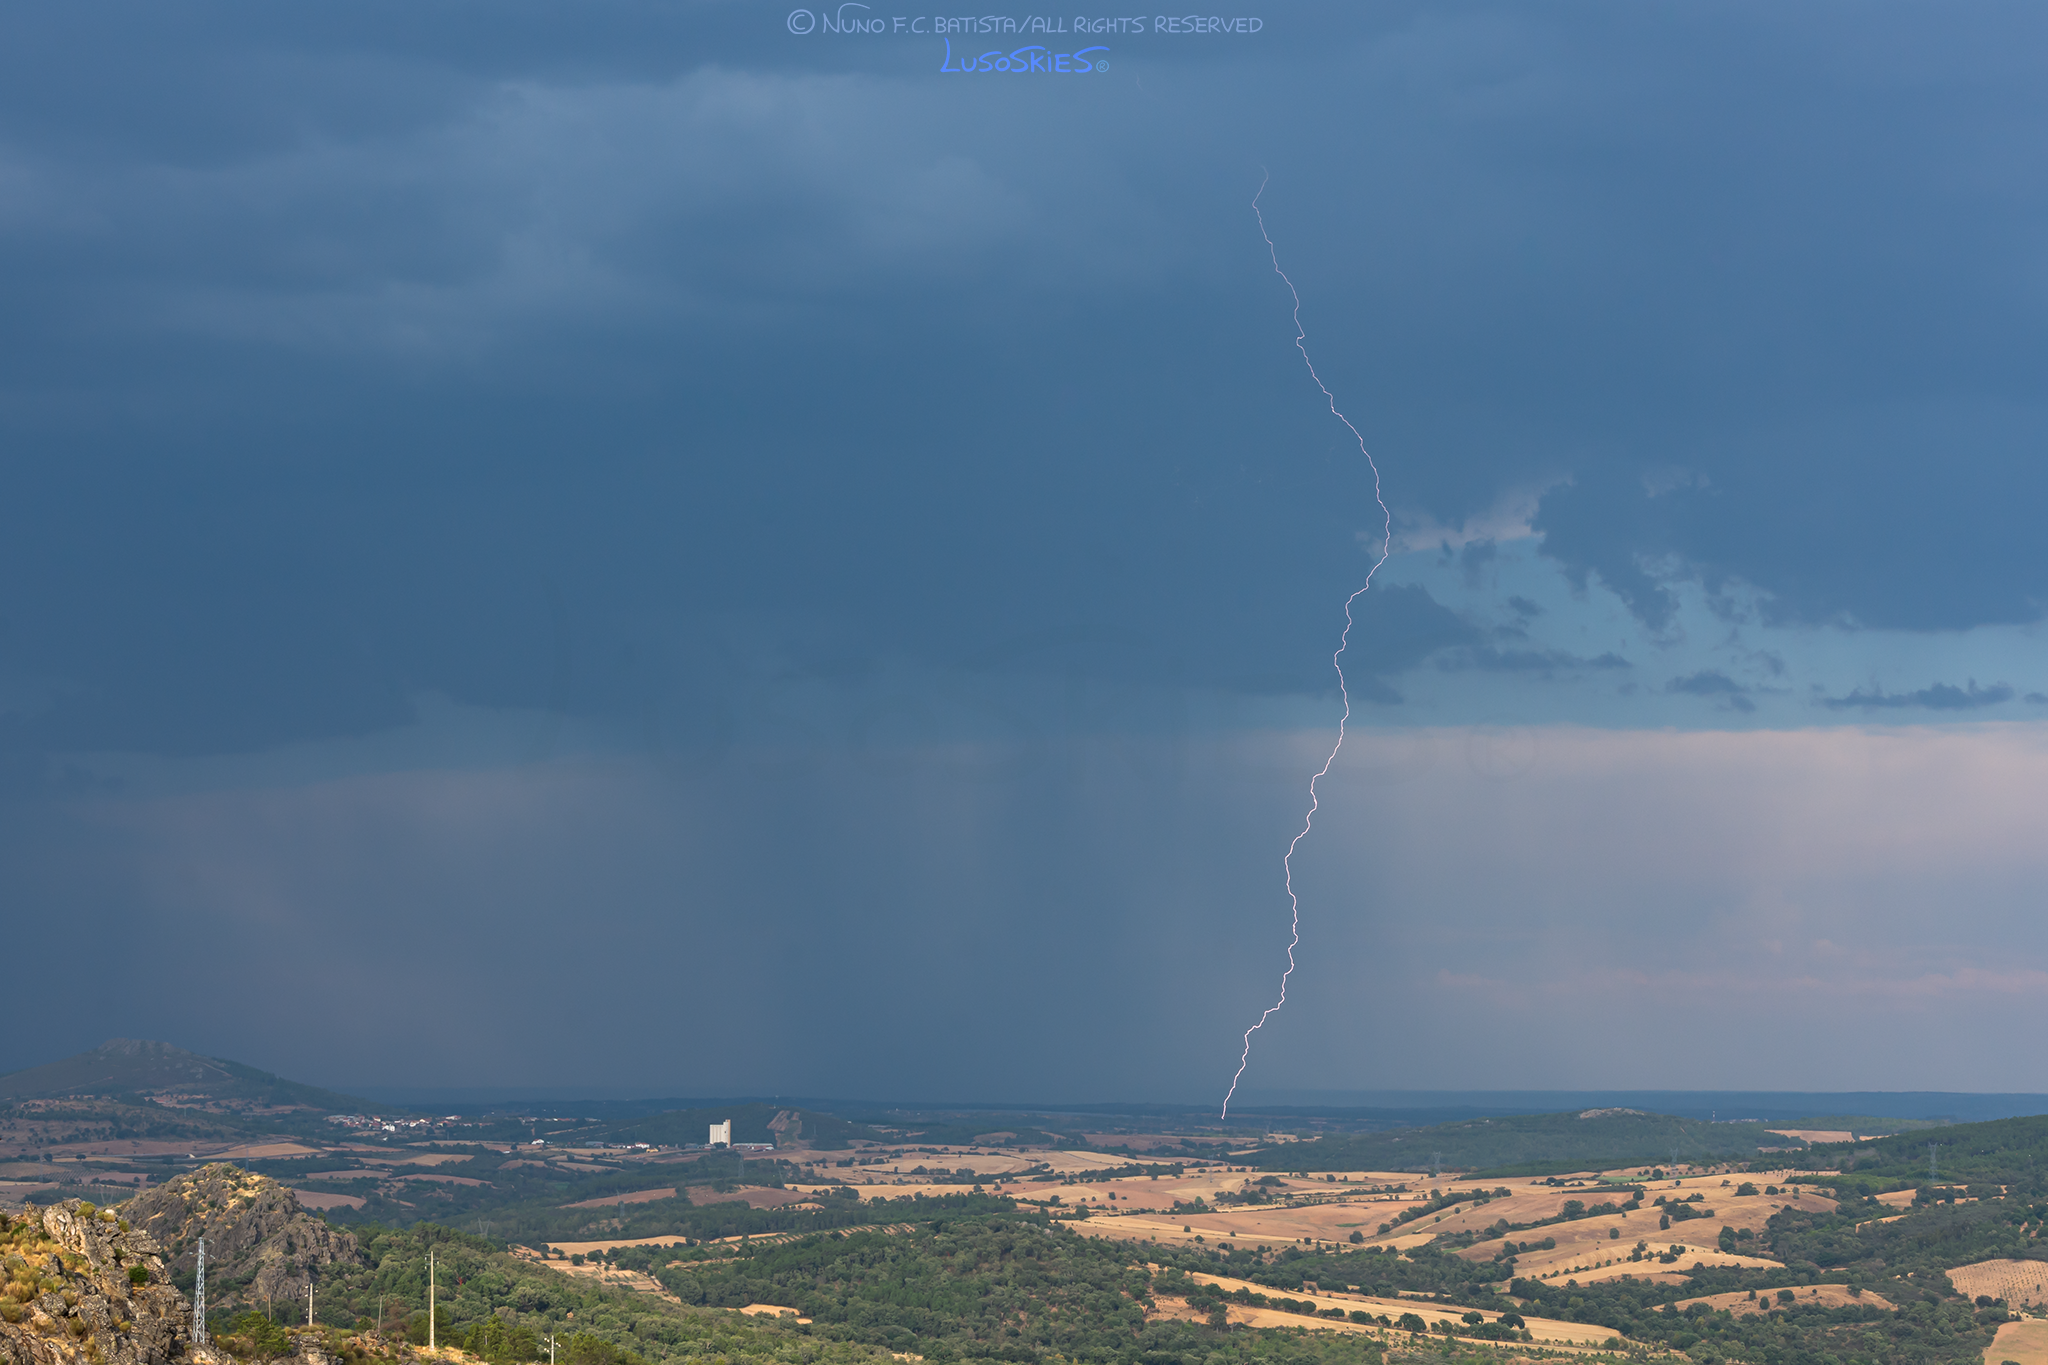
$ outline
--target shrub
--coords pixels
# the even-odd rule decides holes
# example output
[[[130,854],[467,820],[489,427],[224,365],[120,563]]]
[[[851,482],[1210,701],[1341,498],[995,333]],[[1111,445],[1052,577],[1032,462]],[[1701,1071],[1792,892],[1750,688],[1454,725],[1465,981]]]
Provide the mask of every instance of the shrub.
[[[139,1286],[148,1283],[149,1277],[148,1269],[142,1265],[135,1265],[128,1268],[128,1277],[132,1284]]]

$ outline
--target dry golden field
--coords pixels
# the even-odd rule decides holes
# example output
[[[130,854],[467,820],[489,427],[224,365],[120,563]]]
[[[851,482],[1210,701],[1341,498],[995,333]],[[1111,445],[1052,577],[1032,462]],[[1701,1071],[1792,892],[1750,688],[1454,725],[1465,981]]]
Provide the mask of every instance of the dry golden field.
[[[557,1206],[566,1209],[578,1209],[612,1207],[622,1204],[637,1204],[670,1199],[676,1197],[676,1189],[672,1186],[638,1191],[620,1195],[607,1196],[569,1203]]]
[[[1859,1297],[1851,1294],[1845,1285],[1823,1284],[1794,1287],[1795,1301],[1802,1306],[1821,1306],[1831,1308],[1865,1305],[1873,1305],[1889,1312],[1895,1305],[1882,1295],[1867,1290]],[[1676,1308],[1682,1312],[1693,1303],[1703,1303],[1715,1311],[1726,1310],[1738,1316],[1745,1312],[1760,1312],[1777,1305],[1776,1291],[1759,1291],[1758,1298],[1752,1298],[1745,1292],[1732,1292],[1678,1301]]]
[[[212,1154],[215,1160],[234,1162],[249,1160],[288,1158],[322,1155],[322,1149],[306,1146],[293,1142],[268,1142],[230,1147]]]
[[[1280,1291],[1240,1279],[1195,1273],[1190,1278],[1234,1292],[1242,1288],[1258,1294],[1312,1301],[1318,1309],[1336,1308],[1348,1311],[1364,1311],[1398,1320],[1402,1313],[1415,1313],[1429,1323],[1460,1322],[1464,1307],[1435,1304],[1423,1299],[1389,1298],[1323,1290],[1312,1292]],[[1256,1326],[1306,1326],[1358,1333],[1387,1334],[1387,1327],[1323,1319],[1314,1321],[1284,1310],[1230,1305],[1230,1320]],[[1540,1347],[1597,1347],[1614,1334],[1601,1327],[1525,1316],[1524,1323]]]
[[[752,1303],[740,1309],[741,1313],[752,1316],[777,1317],[790,1317],[800,1324],[810,1324],[812,1319],[798,1315],[798,1310],[791,1307],[761,1303]]]
[[[2021,1365],[2048,1365],[2048,1321],[2036,1320],[2010,1321],[2001,1325],[1992,1344],[1984,1353],[1984,1365],[1997,1365],[2009,1361]]]
[[[294,1188],[292,1193],[300,1206],[313,1210],[324,1210],[338,1208],[360,1209],[366,1201],[360,1196],[306,1191]]]
[[[1970,1297],[1987,1296],[2005,1301],[2009,1306],[2048,1307],[2048,1263],[2032,1260],[1990,1260],[1953,1269],[1948,1272],[1951,1283],[1957,1291]]]

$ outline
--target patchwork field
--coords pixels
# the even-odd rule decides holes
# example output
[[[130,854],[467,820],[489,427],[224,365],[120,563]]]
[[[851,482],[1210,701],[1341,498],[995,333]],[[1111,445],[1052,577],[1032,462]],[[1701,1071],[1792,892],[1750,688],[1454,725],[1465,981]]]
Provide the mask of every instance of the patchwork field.
[[[1571,1200],[1587,1207],[1624,1198],[1591,1172],[1563,1186],[1523,1177],[1489,1187],[1501,1193],[1382,1231],[1381,1227],[1430,1196],[1427,1179],[1384,1172],[1347,1172],[1335,1181],[1275,1177],[1269,1186],[1251,1186],[1244,1172],[1207,1169],[1177,1178],[1127,1178],[1083,1185],[1001,1187],[1003,1193],[1051,1207],[1080,1207],[1092,1214],[1082,1229],[1089,1235],[1175,1245],[1366,1245],[1401,1251],[1445,1234],[1475,1232],[1485,1238],[1459,1254],[1474,1261],[1494,1258],[1504,1238],[1483,1236],[1499,1223],[1528,1224],[1558,1218]],[[1664,1214],[1656,1207],[1582,1217],[1504,1236],[1522,1245],[1517,1272],[1536,1278],[1680,1278],[1695,1264],[1757,1268],[1776,1263],[1749,1253],[1768,1218],[1785,1207],[1825,1213],[1834,1202],[1805,1189],[1761,1193],[1784,1177],[1782,1172],[1743,1176],[1759,1193],[1736,1196],[1733,1177],[1688,1177],[1646,1185],[1649,1199],[1702,1200],[1685,1206],[1713,1212],[1659,1226]],[[1217,1205],[1217,1197],[1263,1188],[1275,1202]],[[1719,1248],[1722,1227],[1751,1233],[1732,1254]],[[1676,1261],[1629,1260],[1640,1243],[1647,1258],[1679,1250]],[[1408,1193],[1373,1192],[1396,1182],[1409,1182]],[[947,1187],[925,1186],[903,1192],[944,1193]],[[1208,1207],[1198,1212],[1188,1207],[1199,1195]],[[1550,1249],[1528,1244],[1553,1239]],[[1455,1190],[1459,1185],[1443,1181],[1437,1188]]]

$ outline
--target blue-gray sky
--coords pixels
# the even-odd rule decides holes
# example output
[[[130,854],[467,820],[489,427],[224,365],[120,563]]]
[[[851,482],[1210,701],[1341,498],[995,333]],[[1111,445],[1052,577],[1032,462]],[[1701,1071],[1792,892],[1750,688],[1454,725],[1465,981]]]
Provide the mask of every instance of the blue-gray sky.
[[[592,1086],[1053,1100],[1220,1095],[1242,1030],[1275,991],[1288,924],[1279,861],[1334,732],[1340,606],[1382,549],[1370,473],[1310,382],[1250,204],[1257,187],[1323,375],[1379,460],[1395,536],[1351,638],[1353,728],[1300,857],[1304,962],[1247,1080],[1277,1090],[1512,1085],[2048,1089],[2048,1067],[1988,1045],[2048,1022],[2040,817],[2048,764],[2044,201],[2048,17],[2025,5],[1277,4],[1202,24],[1069,12],[1047,33],[934,33],[931,12],[722,3],[423,4],[116,3],[11,14],[0,63],[0,884],[19,961],[87,960],[106,996],[86,1010],[66,973],[34,974],[0,1065],[25,1065],[120,1034],[160,1037],[335,1086]]]

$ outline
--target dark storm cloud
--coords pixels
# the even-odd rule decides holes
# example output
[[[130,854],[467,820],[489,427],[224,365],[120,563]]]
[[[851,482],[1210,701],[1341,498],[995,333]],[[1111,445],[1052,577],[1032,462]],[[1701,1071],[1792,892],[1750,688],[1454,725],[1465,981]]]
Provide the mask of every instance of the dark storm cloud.
[[[559,1002],[633,1037],[607,1064],[672,1060],[687,1029],[746,1019],[753,1062],[800,1057],[879,997],[882,1030],[909,1035],[945,1017],[953,1076],[972,1076],[996,1043],[1051,1092],[1088,1029],[1184,1078],[1267,986],[1238,970],[1283,922],[1274,856],[1297,828],[1333,704],[1342,606],[1381,548],[1373,478],[1292,350],[1292,305],[1248,209],[1258,185],[1322,373],[1368,436],[1398,525],[1447,528],[1472,583],[1507,575],[1511,531],[1457,529],[1538,489],[1545,554],[1669,631],[1680,584],[1755,585],[1775,619],[1939,631],[2039,617],[2043,316],[2037,281],[2048,16],[2034,7],[1285,5],[1255,43],[1123,43],[1102,79],[1069,86],[949,81],[928,43],[803,44],[761,4],[114,3],[9,14],[0,74],[0,895],[35,911],[14,951],[47,962],[92,924],[130,1034],[184,1019],[187,1042],[235,1055],[252,1012],[238,994],[190,989],[225,962],[281,1018],[304,980],[266,965],[327,962],[364,992],[348,1039],[301,1037],[339,1068],[431,1031],[437,1067],[575,1073],[589,1045],[531,1004]],[[1451,608],[1458,572],[1438,592],[1384,581],[1358,600],[1345,668],[1386,743],[1358,734],[1339,775],[1429,786],[1407,876],[1470,863],[1461,773],[1493,794],[1539,766],[1549,738],[1509,725],[1438,736],[1570,673],[1612,679],[1646,656],[1607,633],[1527,646]],[[1058,1019],[1080,943],[1103,972],[1151,963],[1169,985]],[[1838,715],[1990,697],[1943,686],[1829,698]],[[1472,907],[1528,904],[1510,871]],[[1544,587],[1517,582],[1505,608],[1533,621]],[[1377,856],[1370,831],[1310,855]],[[1239,729],[1272,737],[1254,761],[1231,753]]]
[[[1248,691],[1321,689],[1333,600],[1359,578],[1370,490],[1287,346],[1287,312],[1244,204],[1260,175],[1324,365],[1366,425],[1396,504],[1455,522],[1512,487],[1569,475],[1542,500],[1545,551],[1665,626],[1673,576],[1757,583],[1785,617],[1936,629],[2037,616],[2043,577],[2025,511],[2042,497],[2039,306],[2025,290],[2039,192],[2029,172],[2045,89],[2022,58],[2048,19],[2011,5],[1949,15],[1724,8],[1712,17],[1464,6],[1276,10],[1258,43],[1119,48],[1115,79],[1067,91],[946,84],[911,46],[799,44],[760,6],[354,7],[316,14],[231,3],[18,15],[0,60],[5,426],[15,482],[0,519],[11,707],[4,723],[20,771],[81,746],[205,752],[389,727],[415,694],[623,715],[772,670],[865,668],[886,657],[950,668],[1019,640],[1116,633],[1130,649],[1031,661]],[[715,666],[681,642],[724,638]]]
[[[1941,711],[1961,711],[1996,705],[2011,700],[2015,694],[2013,688],[2003,683],[1981,688],[1973,678],[1965,688],[1941,683],[1906,693],[1889,693],[1880,689],[1854,691],[1845,696],[1823,699],[1822,705],[1832,710],[1870,710],[1919,708]]]

